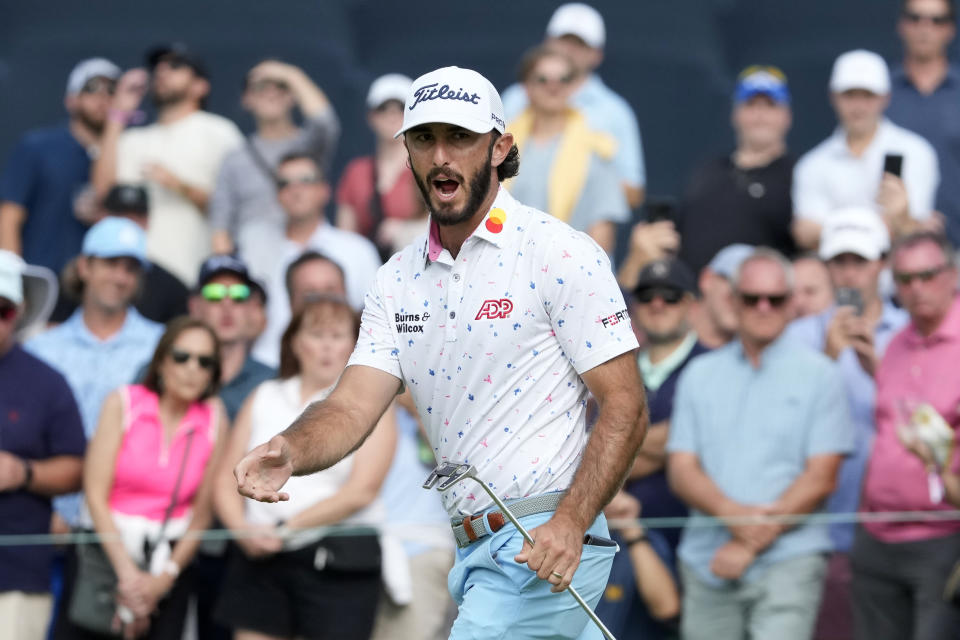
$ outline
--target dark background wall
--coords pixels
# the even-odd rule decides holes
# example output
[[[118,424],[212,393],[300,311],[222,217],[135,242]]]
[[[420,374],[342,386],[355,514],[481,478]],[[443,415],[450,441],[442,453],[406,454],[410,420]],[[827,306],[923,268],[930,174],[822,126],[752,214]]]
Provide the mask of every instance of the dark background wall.
[[[521,53],[541,39],[547,20],[559,1],[531,0],[468,2],[341,0],[164,0],[152,3],[115,0],[32,2],[0,0],[0,157],[5,159],[17,137],[26,129],[63,119],[62,97],[66,78],[76,60],[101,54],[126,67],[140,64],[143,50],[165,40],[185,41],[207,58],[214,82],[210,110],[234,119],[247,131],[252,123],[237,105],[244,71],[264,56],[278,56],[303,67],[329,95],[345,125],[335,170],[339,171],[350,157],[369,151],[372,139],[364,123],[364,95],[372,77],[397,70],[413,77],[433,68],[451,64],[476,68],[502,88],[511,82]],[[643,137],[650,193],[676,195],[693,163],[704,156],[727,150],[733,141],[728,124],[729,99],[738,70],[751,63],[777,64],[787,73],[794,95],[795,123],[789,139],[793,151],[803,152],[831,132],[834,120],[825,95],[832,59],[845,50],[862,47],[877,51],[894,63],[900,54],[895,28],[899,0],[592,0],[607,20],[608,44],[601,76],[630,102],[637,113]]]

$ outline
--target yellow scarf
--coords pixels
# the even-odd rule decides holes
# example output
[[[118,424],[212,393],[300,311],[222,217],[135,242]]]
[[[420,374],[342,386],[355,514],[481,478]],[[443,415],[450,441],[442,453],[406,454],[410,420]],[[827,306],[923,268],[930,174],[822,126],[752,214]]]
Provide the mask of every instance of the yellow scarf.
[[[587,180],[591,157],[595,154],[605,161],[612,158],[616,149],[616,141],[605,133],[592,131],[588,126],[585,117],[578,111],[570,108],[567,113],[567,120],[551,166],[548,185],[548,212],[558,219],[569,222]],[[512,133],[521,153],[530,135],[534,118],[532,110],[528,106],[506,129]]]

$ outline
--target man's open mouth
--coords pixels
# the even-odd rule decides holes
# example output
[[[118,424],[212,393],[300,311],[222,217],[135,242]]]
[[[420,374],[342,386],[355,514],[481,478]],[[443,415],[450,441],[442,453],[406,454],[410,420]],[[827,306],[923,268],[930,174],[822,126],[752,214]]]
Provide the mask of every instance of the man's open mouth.
[[[460,184],[457,180],[441,174],[431,181],[434,191],[438,198],[443,201],[448,201],[454,198],[459,190]]]

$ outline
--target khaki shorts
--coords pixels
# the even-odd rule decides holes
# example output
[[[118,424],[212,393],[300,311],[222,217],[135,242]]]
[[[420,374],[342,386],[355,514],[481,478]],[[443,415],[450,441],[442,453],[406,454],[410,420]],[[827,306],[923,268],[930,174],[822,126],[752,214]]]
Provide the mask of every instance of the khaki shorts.
[[[52,611],[53,600],[51,595],[47,593],[26,593],[17,591],[0,592],[0,640],[43,640],[46,635]]]

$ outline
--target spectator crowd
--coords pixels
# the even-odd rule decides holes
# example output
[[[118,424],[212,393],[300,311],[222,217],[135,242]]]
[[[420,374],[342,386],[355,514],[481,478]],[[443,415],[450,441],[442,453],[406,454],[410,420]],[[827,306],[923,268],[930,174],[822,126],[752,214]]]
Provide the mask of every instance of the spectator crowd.
[[[103,57],[78,61],[66,81],[66,123],[23,133],[0,174],[0,640],[126,638],[335,638],[415,640],[446,639],[456,611],[445,581],[454,560],[454,539],[438,494],[418,488],[435,463],[409,392],[400,395],[361,447],[327,471],[290,480],[290,500],[276,505],[245,501],[237,493],[232,468],[248,450],[283,430],[310,403],[325,398],[335,386],[358,339],[360,311],[378,270],[401,247],[426,240],[432,225],[400,131],[413,80],[395,72],[371,83],[364,106],[375,145],[331,184],[331,168],[343,130],[335,106],[303,69],[269,58],[248,70],[240,99],[256,128],[245,136],[232,121],[204,110],[213,85],[209,68],[194,49],[176,42],[146,52],[143,67],[124,71]],[[757,64],[741,71],[730,103],[735,148],[692,169],[679,199],[648,198],[641,130],[631,106],[600,78],[607,33],[601,14],[581,2],[559,6],[502,96],[506,123],[520,150],[520,173],[502,185],[524,204],[547,212],[589,236],[611,256],[622,241],[616,278],[628,298],[650,419],[649,432],[622,489],[607,508],[620,549],[597,612],[617,638],[937,640],[960,637],[960,519],[950,514],[960,506],[960,376],[960,308],[956,251],[960,230],[960,69],[947,59],[958,21],[953,0],[903,0],[897,26],[904,57],[891,68],[879,54],[861,49],[841,54],[823,83],[838,126],[802,155],[786,146],[793,116],[790,82],[778,67]],[[95,544],[5,543],[4,536],[98,533]],[[640,518],[670,518],[670,526],[642,527]]]

